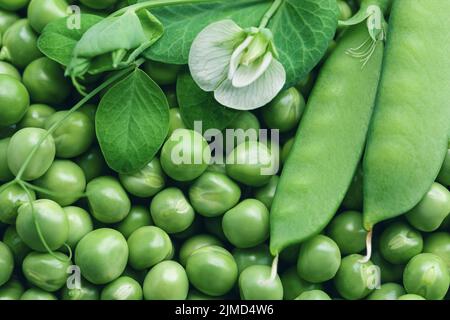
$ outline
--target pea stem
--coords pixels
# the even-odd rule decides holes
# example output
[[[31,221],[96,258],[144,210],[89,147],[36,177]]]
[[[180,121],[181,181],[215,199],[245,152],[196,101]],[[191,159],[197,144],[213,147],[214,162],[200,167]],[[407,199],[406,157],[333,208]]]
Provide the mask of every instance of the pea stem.
[[[271,272],[270,281],[273,282],[276,278],[278,272],[278,268],[279,254],[277,254],[274,258],[272,263]]]
[[[366,237],[366,256],[360,260],[360,263],[366,263],[371,259],[372,251],[372,241],[373,229],[369,230]]]
[[[35,191],[49,196],[56,197],[64,196],[64,193],[62,192],[56,192],[37,186],[34,185],[30,183],[23,181],[24,185],[28,188]],[[79,193],[73,194],[72,192],[71,196],[81,197],[85,197],[86,195],[86,193]]]
[[[272,17],[276,12],[279,8],[283,2],[283,0],[275,0],[272,5],[269,9],[264,15],[260,23],[259,28],[265,28],[269,22]]]
[[[138,11],[142,9],[149,9],[167,6],[173,5],[184,4],[194,4],[198,3],[217,2],[217,0],[162,0],[158,0],[154,1],[148,1],[139,3],[125,7],[111,14],[110,16],[115,17],[120,15],[128,11],[132,11],[134,12]]]

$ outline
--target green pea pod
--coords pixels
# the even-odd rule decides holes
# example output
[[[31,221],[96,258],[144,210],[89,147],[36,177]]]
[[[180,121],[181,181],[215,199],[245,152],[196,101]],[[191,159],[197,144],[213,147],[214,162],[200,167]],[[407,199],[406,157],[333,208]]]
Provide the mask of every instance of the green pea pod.
[[[348,29],[340,40],[337,46],[324,65],[311,95],[291,152],[283,170],[271,210],[271,252],[275,255],[288,246],[302,241],[320,232],[332,218],[344,197],[361,157],[374,104],[381,68],[384,43],[378,40],[371,56],[363,68],[362,61],[348,54],[348,49],[356,47],[370,37],[367,28],[363,23]]]
[[[429,189],[436,177],[448,149],[448,134],[450,126],[450,61],[449,57],[450,49],[450,1],[434,0],[396,0],[393,5],[385,58],[374,117],[369,134],[367,148],[364,160],[364,227],[370,231],[376,223],[403,214],[415,206]]]
[[[163,33],[163,27],[159,20],[146,9],[143,9],[136,12],[130,10],[119,16],[111,16],[96,24],[86,31],[78,42],[73,52],[71,60],[65,74],[74,77],[81,77],[87,72],[94,74],[117,68],[120,64],[128,65],[134,61],[140,54],[149,47],[161,37]]]

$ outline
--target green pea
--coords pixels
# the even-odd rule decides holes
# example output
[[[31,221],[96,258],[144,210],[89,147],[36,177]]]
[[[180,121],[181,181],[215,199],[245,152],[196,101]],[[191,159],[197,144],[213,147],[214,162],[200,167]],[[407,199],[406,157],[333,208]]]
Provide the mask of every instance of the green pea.
[[[98,287],[90,283],[83,278],[82,277],[79,289],[75,287],[69,289],[69,286],[64,286],[62,290],[61,296],[62,300],[99,300],[100,296],[100,291]]]
[[[126,190],[133,195],[139,197],[145,198],[153,196],[160,191],[165,187],[166,182],[165,176],[162,170],[161,165],[158,158],[155,157],[152,161],[147,164],[144,168],[133,174],[119,174],[120,181]]]
[[[363,218],[361,212],[351,211],[347,211],[340,214],[333,219],[328,227],[328,234],[337,244],[342,254],[346,255],[360,252],[365,249],[365,242],[367,233],[363,226]]]
[[[87,234],[93,230],[93,223],[91,218],[88,212],[80,207],[71,206],[63,208],[67,216],[69,224],[69,233],[67,241],[67,245],[74,249],[80,240]]]
[[[165,231],[155,226],[146,226],[138,229],[132,233],[128,239],[129,255],[129,263],[131,267],[137,270],[141,270],[149,268],[166,259],[171,255],[173,249],[171,239]]]
[[[17,184],[13,184],[5,188],[0,194],[0,221],[9,224],[14,224],[16,220],[18,214],[18,210],[21,205],[35,199],[35,193],[32,191],[30,191],[31,200],[25,190]]]
[[[136,270],[127,265],[127,266],[121,276],[123,277],[124,276],[129,277],[133,279],[142,285],[144,281],[145,277],[148,272],[148,270],[146,269],[140,270]]]
[[[5,284],[4,285],[0,287],[0,301],[3,300],[19,300],[22,295],[24,291],[24,289],[21,283],[17,280],[13,278]]]
[[[283,91],[267,106],[262,109],[262,114],[265,122],[269,128],[278,129],[282,132],[287,132],[297,127],[298,124],[305,108],[305,103],[304,99],[295,87]]]
[[[56,202],[62,206],[67,206],[72,204],[81,198],[86,187],[86,180],[82,169],[74,162],[67,160],[55,160],[46,173],[35,182],[36,185],[46,190],[38,193],[39,197],[45,197]]]
[[[67,271],[71,263],[68,257],[64,254],[58,252],[50,254],[46,253],[31,252],[23,261],[22,270],[25,277],[29,283],[43,290],[50,292],[54,292],[63,287],[66,283],[68,275]]]
[[[344,21],[350,19],[352,16],[352,10],[351,8],[346,1],[340,0],[337,1],[337,2],[339,9],[339,14],[340,12],[339,19],[339,20]]]
[[[18,234],[15,226],[11,224],[5,231],[3,235],[3,241],[11,250],[13,254],[16,265],[22,265],[23,260],[26,256],[31,250],[20,237]]]
[[[241,191],[238,185],[224,174],[207,171],[198,178],[191,186],[189,190],[189,198],[195,210],[202,215],[208,217],[215,217],[223,214],[237,204],[241,196]]]
[[[42,54],[37,47],[37,35],[31,27],[27,19],[21,19],[12,24],[6,31],[3,36],[3,46],[0,52],[0,59],[9,61],[15,66],[21,69],[25,68],[28,64],[42,56]]]
[[[352,181],[349,187],[342,203],[343,207],[349,210],[362,211],[363,207],[363,173],[361,165],[359,165],[355,173]]]
[[[244,131],[246,131],[250,129],[256,132],[261,128],[260,124],[258,119],[255,114],[249,111],[241,111],[238,115],[227,127],[227,129],[236,129],[234,130],[240,129]],[[257,140],[257,137],[249,137],[251,141],[252,140]],[[238,143],[241,143],[245,141],[242,141]]]
[[[423,239],[421,234],[405,223],[399,222],[390,225],[382,232],[380,239],[380,254],[389,262],[395,264],[403,264],[408,262],[414,256],[422,252],[423,246]]]
[[[283,165],[286,162],[289,155],[292,149],[294,142],[295,138],[293,137],[289,139],[283,144],[281,151],[281,159]]]
[[[266,185],[259,188],[255,189],[254,193],[254,197],[258,200],[262,202],[268,209],[270,209],[275,195],[279,180],[279,176],[275,175],[276,176],[272,176],[270,180]]]
[[[25,170],[23,171],[22,180],[34,180],[42,176],[50,167],[55,157],[55,143],[52,137],[48,134],[46,130],[38,128],[25,128],[16,132],[12,137],[8,146],[7,157],[8,165],[11,171],[15,175],[17,175],[32,151],[37,146],[37,150],[33,155]],[[39,142],[44,139],[42,143]]]
[[[143,288],[145,300],[185,300],[188,294],[189,288],[189,281],[185,269],[178,263],[174,261],[163,261],[156,265],[150,270],[145,278]]]
[[[271,153],[269,149],[265,144],[255,141],[247,141],[237,146],[228,156],[226,162],[226,170],[228,175],[232,178],[246,185],[254,187],[260,187],[266,184],[270,181],[272,175],[274,175],[273,168],[271,168],[273,161]]]
[[[330,296],[325,292],[321,290],[308,290],[310,291],[306,291],[299,295],[295,300],[310,300],[308,301],[315,300],[331,300]]]
[[[25,114],[30,103],[29,95],[27,90],[23,84],[20,81],[13,77],[8,75],[0,74],[0,126],[7,126],[15,124],[19,122]]]
[[[143,65],[143,70],[159,85],[168,85],[173,84],[176,82],[178,74],[182,66],[173,64],[169,64],[153,61],[148,61]]]
[[[188,259],[194,251],[200,248],[208,246],[223,246],[220,240],[210,235],[204,234],[198,234],[186,240],[182,245],[179,252],[179,260],[181,264],[185,267]]]
[[[0,8],[10,11],[16,11],[23,8],[28,4],[30,0],[2,0],[0,3]]]
[[[2,1],[2,5],[1,3],[0,6],[0,33],[4,33],[12,24],[18,20],[19,20],[19,16],[16,13],[8,11],[3,10],[2,6],[4,6],[3,2],[4,3],[6,1]]]
[[[143,206],[134,205],[131,208],[129,213],[125,219],[120,222],[116,225],[115,229],[122,233],[125,238],[128,238],[133,232],[141,227],[148,226],[152,225],[153,223],[149,210]]]
[[[449,186],[450,186],[450,144],[449,142],[449,147],[443,163],[441,169],[437,178],[437,181],[444,185]]]
[[[210,149],[206,140],[198,133],[192,130],[184,129],[177,129],[165,143],[161,151],[161,164],[164,172],[176,181],[190,181],[200,176],[207,168],[211,158]]]
[[[450,272],[450,234],[443,232],[437,232],[431,234],[425,239],[423,252],[430,253],[434,254],[438,256],[446,263],[448,271]]]
[[[241,299],[246,300],[283,300],[283,288],[282,283],[278,275],[274,278],[272,278],[270,266],[254,265],[245,269],[239,276],[239,286]]]
[[[293,300],[301,294],[308,291],[321,289],[321,285],[312,283],[309,282],[300,278],[295,267],[292,267],[287,270],[281,275],[281,281],[283,285],[284,292],[283,295],[285,300]]]
[[[31,1],[28,7],[27,16],[29,20],[30,24],[36,32],[41,33],[45,26],[49,23],[63,17],[67,16],[67,11],[68,3],[64,0],[31,0]]]
[[[19,81],[21,81],[21,76],[18,70],[12,65],[6,62],[2,61],[0,61],[0,75],[8,75],[14,78]]]
[[[40,128],[44,129],[46,120],[52,115],[56,112],[54,108],[44,104],[32,104],[27,110],[21,121],[18,124],[20,128],[32,127],[36,128]]]
[[[302,278],[313,283],[319,283],[327,281],[331,279],[336,275],[341,263],[341,254],[338,246],[332,239],[322,235],[318,235],[303,243],[300,249],[297,265],[297,271]]]
[[[372,262],[376,266],[380,269],[380,278],[382,283],[391,282],[400,282],[402,279],[404,269],[404,265],[396,264],[392,264],[385,260],[379,252],[380,251],[374,251],[371,258]]]
[[[91,213],[98,221],[105,223],[116,223],[122,221],[129,213],[131,206],[130,199],[116,178],[105,176],[103,177],[99,177],[92,180],[88,183],[86,189],[87,197]]]
[[[444,220],[450,213],[450,193],[447,188],[438,183],[433,183],[430,189],[416,206],[405,215],[410,224],[420,231],[430,232],[437,230]]]
[[[97,105],[91,104],[86,104],[77,110],[80,112],[84,114],[94,123],[95,123],[95,117],[97,110]]]
[[[226,249],[216,246],[205,246],[194,251],[187,260],[186,271],[189,279],[191,283],[195,288],[204,293],[211,296],[220,296],[229,292],[235,284],[238,276],[238,269],[233,257]]]
[[[309,96],[313,86],[314,86],[316,76],[314,72],[310,72],[301,80],[299,82],[296,86],[297,89],[301,92],[304,97],[308,97]]]
[[[159,227],[168,233],[177,233],[185,230],[194,222],[195,213],[192,207],[180,189],[174,188],[167,188],[157,194],[152,200],[150,208],[151,215],[155,225]]]
[[[25,69],[23,75],[23,81],[30,94],[32,101],[37,103],[54,104],[62,103],[68,96],[70,92],[70,84],[64,76],[64,72],[60,65],[49,58],[43,57],[44,58],[39,58],[30,63]]]
[[[352,254],[342,259],[341,265],[334,280],[335,286],[340,295],[344,298],[350,300],[354,300],[361,299],[370,294],[379,282],[378,276],[376,269],[371,261],[366,262],[362,262],[363,256],[356,254]]]
[[[191,289],[189,292],[187,297],[186,300],[225,300],[225,297],[212,297],[208,295],[202,293],[194,289]]]
[[[12,253],[9,247],[4,243],[0,241],[0,286],[8,282],[11,277],[14,267],[14,258]]]
[[[261,201],[254,199],[246,199],[225,213],[222,222],[222,227],[225,235],[230,242],[235,246],[239,248],[250,248],[262,243],[269,237],[269,211]]]
[[[75,263],[80,267],[82,275],[89,281],[94,284],[106,284],[118,278],[124,271],[127,263],[129,250],[125,239],[122,234],[115,230],[106,228],[103,228],[92,231],[82,238],[78,244],[75,251]]]
[[[169,111],[169,129],[168,136],[170,137],[175,130],[178,129],[186,129],[186,126],[182,118],[181,113],[179,108],[172,107]]]
[[[396,300],[427,300],[421,296],[414,294],[405,294],[401,296]]]
[[[408,262],[403,275],[403,283],[405,288],[408,293],[422,296],[428,300],[440,300],[444,298],[448,290],[450,282],[450,279],[446,264],[439,256],[429,253],[423,253],[415,256]]]
[[[77,111],[68,116],[52,134],[56,144],[56,156],[63,158],[72,158],[80,155],[87,151],[94,141],[95,135],[93,122],[83,113]],[[45,123],[45,127],[47,130],[67,116],[67,111],[59,111],[50,116]]]
[[[264,244],[251,248],[243,249],[239,248],[235,248],[232,253],[238,267],[239,274],[248,267],[255,265],[260,265],[271,266],[273,258],[270,253],[268,246]]]
[[[69,224],[67,216],[61,206],[52,200],[44,199],[24,203],[19,209],[16,224],[17,232],[24,242],[33,250],[41,252],[47,252],[47,249],[43,242],[45,239],[45,244],[52,250],[58,249],[66,243],[69,233]],[[36,229],[36,223],[39,226],[40,232]]]
[[[15,177],[14,176],[8,166],[7,161],[7,151],[10,140],[10,138],[6,138],[4,139],[0,139],[0,181],[7,181],[11,180]]]
[[[396,283],[386,283],[382,285],[381,284],[380,288],[375,289],[367,298],[367,300],[398,300],[398,298],[406,293],[404,288],[400,285]]]
[[[20,299],[21,300],[58,300],[56,296],[53,294],[43,290],[36,288],[30,288],[23,293]]]
[[[96,145],[84,153],[74,161],[81,167],[84,172],[86,179],[88,182],[95,178],[104,174],[107,166],[104,158],[100,150]]]
[[[143,300],[143,294],[142,289],[139,283],[135,280],[129,277],[123,276],[113,281],[104,287],[101,293],[101,300]]]

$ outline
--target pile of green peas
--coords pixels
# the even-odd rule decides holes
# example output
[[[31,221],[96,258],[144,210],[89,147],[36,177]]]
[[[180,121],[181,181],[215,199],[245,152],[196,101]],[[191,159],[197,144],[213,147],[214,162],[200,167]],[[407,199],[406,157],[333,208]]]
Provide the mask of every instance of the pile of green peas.
[[[260,300],[326,300],[335,299],[408,300],[443,299],[447,297],[450,280],[450,148],[437,180],[419,204],[404,216],[382,224],[376,230],[371,261],[363,263],[367,234],[362,223],[362,196],[361,175],[358,171],[337,215],[322,233],[273,257],[269,250],[270,210],[280,174],[261,175],[262,163],[210,165],[207,140],[183,123],[175,92],[175,83],[180,67],[148,61],[142,67],[165,91],[170,105],[170,132],[158,155],[143,168],[132,174],[118,174],[108,169],[95,137],[96,100],[73,113],[50,135],[48,130],[63,119],[72,105],[81,98],[64,75],[63,68],[40,53],[35,43],[39,34],[47,23],[65,15],[68,3],[75,3],[88,12],[103,15],[124,4],[117,0],[0,0],[0,34],[1,38],[0,69],[0,300],[138,300],[229,299]],[[281,134],[280,145],[265,146],[261,141],[249,140],[237,146],[228,156],[247,160],[260,150],[266,159],[279,148],[281,165],[287,158],[317,71],[313,71],[296,86],[283,91],[272,103],[255,112],[242,112],[228,127],[236,129],[278,129]],[[185,155],[203,160],[194,164],[176,164],[171,156],[173,150],[181,147]],[[356,8],[340,0],[341,19],[349,18]],[[71,276],[81,271],[80,286],[68,286]],[[175,134],[183,138],[184,144],[169,138]],[[42,138],[44,140],[30,159],[30,153]],[[75,265],[75,273],[68,272]]]

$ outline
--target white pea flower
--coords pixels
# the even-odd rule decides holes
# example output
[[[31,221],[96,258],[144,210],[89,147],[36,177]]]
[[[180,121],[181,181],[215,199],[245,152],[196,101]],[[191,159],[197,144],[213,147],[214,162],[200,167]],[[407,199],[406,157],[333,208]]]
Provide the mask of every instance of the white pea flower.
[[[223,20],[211,24],[202,30],[193,41],[189,56],[189,66],[193,79],[202,90],[209,92],[214,91],[215,99],[221,104],[230,108],[241,110],[252,110],[263,106],[270,102],[282,89],[286,81],[286,73],[282,64],[277,60],[278,56],[274,45],[272,32],[266,28],[254,28],[243,29],[231,20]]]

